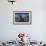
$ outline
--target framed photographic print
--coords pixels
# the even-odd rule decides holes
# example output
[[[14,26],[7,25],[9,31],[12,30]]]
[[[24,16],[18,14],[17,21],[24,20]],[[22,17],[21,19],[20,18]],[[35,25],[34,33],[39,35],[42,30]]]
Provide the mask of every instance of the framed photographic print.
[[[25,25],[32,24],[32,11],[13,11],[13,24],[20,25]]]

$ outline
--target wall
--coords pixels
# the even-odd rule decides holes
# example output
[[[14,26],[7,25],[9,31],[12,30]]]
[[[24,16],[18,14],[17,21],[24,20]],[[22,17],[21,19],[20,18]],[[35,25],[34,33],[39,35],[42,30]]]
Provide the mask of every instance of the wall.
[[[46,29],[45,27],[46,27],[46,23],[45,20],[46,18],[45,18],[46,17],[45,15],[45,11],[44,8],[42,8],[44,5],[43,5],[43,1],[40,0],[16,0],[16,3],[15,3],[12,5],[10,2],[7,1],[7,0],[0,0],[0,40],[11,40],[12,39],[12,40],[15,40],[16,37],[17,37],[17,35],[19,32],[25,32],[31,35],[30,37],[35,40],[40,41],[40,40],[46,40],[46,37],[45,37],[46,33],[45,33],[46,31],[45,31]],[[20,11],[20,10],[24,10],[25,11],[25,10],[32,10],[32,25],[15,25],[13,24],[13,11],[17,11],[18,10]],[[33,10],[32,9],[33,9]]]

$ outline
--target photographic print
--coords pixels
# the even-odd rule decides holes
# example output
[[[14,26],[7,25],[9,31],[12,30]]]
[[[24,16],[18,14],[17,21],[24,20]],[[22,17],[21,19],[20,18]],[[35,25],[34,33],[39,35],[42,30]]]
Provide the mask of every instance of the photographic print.
[[[15,21],[18,22],[29,22],[29,13],[16,13],[15,16],[16,14]]]
[[[30,11],[14,11],[13,14],[14,12],[13,17],[13,23],[16,24],[32,24],[32,12]]]

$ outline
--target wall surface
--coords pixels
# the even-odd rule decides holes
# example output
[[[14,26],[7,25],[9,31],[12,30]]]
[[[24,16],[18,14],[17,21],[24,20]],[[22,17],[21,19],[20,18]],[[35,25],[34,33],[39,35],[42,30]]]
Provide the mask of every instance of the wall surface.
[[[44,6],[43,8],[44,4],[45,5],[42,0],[16,0],[16,4],[15,2],[13,5],[9,2],[6,0],[0,0],[0,40],[15,40],[15,38],[16,38],[18,33],[21,32],[25,32],[31,35],[30,37],[34,40],[40,41],[41,40],[46,40],[46,20],[45,22],[46,18],[45,14],[46,16],[45,12],[46,11]],[[23,11],[28,10],[32,10],[32,25],[14,25],[13,22],[13,11],[17,11],[20,10],[18,11],[25,10]]]

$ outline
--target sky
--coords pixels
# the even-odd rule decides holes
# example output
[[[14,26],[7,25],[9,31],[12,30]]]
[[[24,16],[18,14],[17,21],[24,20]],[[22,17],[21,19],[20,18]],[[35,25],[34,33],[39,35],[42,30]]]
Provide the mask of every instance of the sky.
[[[27,15],[26,16],[28,15],[29,17],[29,13],[16,13],[14,14],[20,16],[25,15],[23,16]]]

